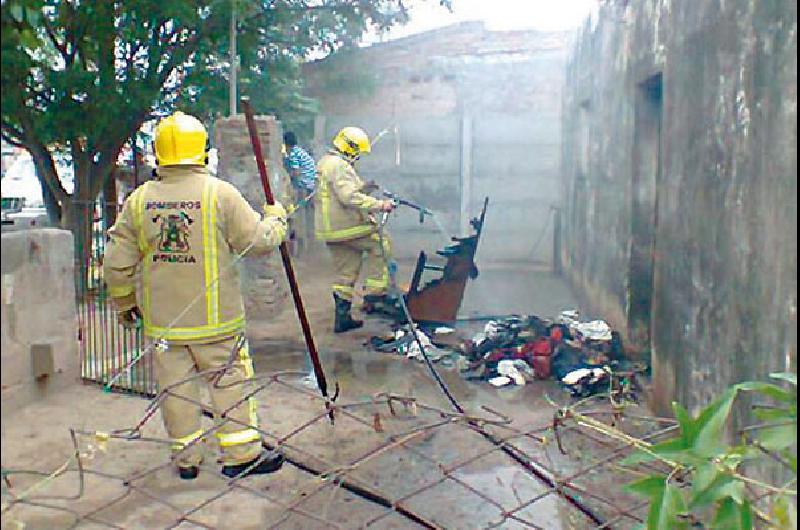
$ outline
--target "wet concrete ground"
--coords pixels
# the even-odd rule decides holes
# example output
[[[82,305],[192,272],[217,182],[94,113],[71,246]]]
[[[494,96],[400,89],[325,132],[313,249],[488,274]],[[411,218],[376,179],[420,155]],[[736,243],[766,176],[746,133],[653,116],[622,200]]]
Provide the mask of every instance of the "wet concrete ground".
[[[442,465],[454,464],[493,447],[479,435],[457,424],[424,429],[442,419],[435,413],[418,410],[417,417],[403,413],[396,417],[381,409],[383,434],[341,414],[335,426],[319,421],[289,441],[302,450],[300,456],[322,464],[354,462],[386,441],[386,435],[423,429],[405,448],[386,451],[362,464],[347,476],[396,500],[441,477]],[[367,403],[380,391],[409,396],[446,411],[453,409],[423,363],[400,356],[371,351],[363,346],[370,336],[387,331],[386,321],[369,319],[363,329],[341,335],[331,334],[332,306],[324,263],[298,263],[298,277],[331,387],[337,381],[342,391],[338,403]],[[142,415],[146,402],[127,396],[103,394],[98,387],[77,385],[59,394],[31,405],[4,419],[2,440],[3,468],[53,471],[71,455],[69,426],[106,431],[132,426]],[[500,509],[479,499],[470,488],[483,492],[507,509],[547,489],[502,453],[494,452],[452,473],[463,485],[446,481],[406,500],[405,505],[446,528],[484,528],[494,523],[505,529],[522,526],[502,517]],[[561,281],[543,272],[486,269],[468,288],[462,313],[529,313],[548,316],[576,305],[570,292]],[[273,476],[246,479],[250,485],[282,502],[295,503],[345,528],[358,527],[386,511],[335,487],[318,492],[319,480],[289,465]],[[456,399],[469,413],[494,418],[481,407],[487,406],[508,416],[516,427],[548,425],[554,411],[543,398],[546,393],[559,400],[560,391],[550,382],[537,382],[521,387],[496,389],[484,382],[466,382],[454,368],[439,368],[439,373]],[[222,528],[264,528],[277,522],[277,528],[320,528],[326,525],[302,515],[288,514],[281,506],[236,490],[195,514],[206,524]],[[271,322],[250,327],[251,348],[258,374],[305,368],[305,349],[294,312],[289,308]],[[259,394],[259,414],[265,429],[279,437],[287,435],[322,411],[320,401],[302,392],[299,376],[293,378],[297,391],[271,386]],[[185,510],[225,488],[210,451],[199,480],[189,483],[179,481],[168,467],[145,477],[138,482],[148,493]],[[166,450],[158,444],[113,441],[92,454],[90,467],[123,476],[167,462]],[[173,521],[177,513],[135,492],[97,515],[128,528],[166,527]],[[552,494],[521,513],[542,528],[582,528],[565,523],[569,510]],[[125,491],[120,482],[92,477],[81,499],[67,503],[76,508],[95,508]],[[60,528],[68,526],[72,516],[46,509],[25,509],[3,520],[24,522],[27,528]],[[73,473],[48,482],[49,493],[75,493],[78,480]],[[413,522],[392,513],[374,525],[379,528],[414,528]],[[556,466],[547,450],[529,440],[522,443],[527,450]],[[143,428],[146,436],[165,437],[158,415]],[[374,406],[356,407],[353,413],[366,422],[373,421]],[[34,483],[34,478],[16,478],[18,490]]]
[[[451,411],[453,407],[424,363],[397,355],[372,351],[365,345],[369,337],[387,332],[388,322],[367,317],[364,328],[340,335],[330,333],[332,313],[320,313],[317,306],[311,315],[313,329],[328,331],[316,335],[330,387],[338,381],[343,401],[367,401],[379,391],[417,397],[422,402]],[[576,308],[576,301],[565,282],[546,271],[503,269],[487,267],[476,280],[468,284],[461,313],[465,317],[480,315],[529,314],[550,317],[563,310]],[[483,407],[502,412],[518,427],[548,425],[552,419],[553,409],[545,399],[545,393],[557,401],[566,398],[553,381],[534,382],[523,387],[495,388],[485,382],[466,381],[454,367],[444,367],[437,364],[436,368],[450,393],[468,413],[490,417]],[[545,488],[505,455],[498,453],[464,471],[468,481],[480,484],[512,506],[519,495],[527,499]],[[289,313],[290,320],[272,328],[269,334],[263,329],[253,330],[255,335],[271,335],[271,338],[254,339],[251,346],[258,369],[281,370],[304,368],[304,346],[298,334],[286,336],[287,330],[291,329],[293,314]],[[490,518],[486,517],[487,506],[475,502],[474,496],[450,493],[438,501],[444,511],[432,510],[447,527],[467,528],[484,526]],[[474,447],[489,448],[488,442],[474,433],[438,433],[431,444],[432,458],[441,461]],[[568,512],[554,495],[536,503],[534,520],[543,528],[562,528],[563,515]],[[303,281],[304,298],[317,301],[329,298],[326,283]],[[390,486],[380,480],[382,489],[401,496],[407,488]],[[410,277],[410,264],[401,264],[399,279]],[[300,266],[300,277],[314,276],[314,270]],[[545,458],[544,450],[534,444],[529,447],[538,457]],[[436,501],[419,507],[424,513],[430,513]],[[456,515],[453,504],[467,503]],[[384,464],[384,470],[397,469],[396,465]],[[502,527],[515,528],[508,520]],[[479,321],[465,326],[483,326]],[[404,477],[410,483],[421,482]]]
[[[324,261],[311,267],[306,260],[298,262],[298,275],[312,328],[325,367],[340,384],[345,396],[352,398],[368,396],[380,391],[411,394],[444,407],[449,404],[427,369],[422,363],[391,354],[374,352],[364,345],[372,336],[386,333],[389,329],[388,321],[364,317],[365,328],[338,335],[332,333],[333,306]],[[480,315],[531,314],[551,318],[563,310],[577,308],[577,303],[566,282],[547,271],[487,267],[482,269],[478,278],[468,283],[460,314],[467,318]],[[303,339],[293,308],[287,308],[280,317],[269,323],[250,328],[251,346],[257,369],[271,372],[283,370],[303,370],[307,366]],[[540,382],[522,387],[496,389],[484,382],[467,382],[454,369],[438,368],[445,381],[464,408],[478,408],[482,405],[516,404],[523,419],[534,408],[528,405],[537,401],[545,390],[556,388],[548,382]],[[398,283],[410,277],[413,263],[400,263]],[[470,327],[481,326],[481,322],[462,324]],[[354,309],[354,315],[358,318],[360,313]]]

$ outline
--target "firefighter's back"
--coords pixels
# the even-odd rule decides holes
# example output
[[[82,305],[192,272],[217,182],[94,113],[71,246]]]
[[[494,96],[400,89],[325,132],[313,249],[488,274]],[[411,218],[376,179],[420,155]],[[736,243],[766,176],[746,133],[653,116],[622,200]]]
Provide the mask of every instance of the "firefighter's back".
[[[210,176],[204,167],[165,167],[159,170],[159,179],[146,183],[131,196],[133,220],[143,252],[141,301],[146,334],[177,342],[203,341],[232,335],[241,330],[245,323],[237,269],[233,265],[224,219],[230,217],[224,209],[230,201],[220,200],[220,195],[230,191],[230,185]]]

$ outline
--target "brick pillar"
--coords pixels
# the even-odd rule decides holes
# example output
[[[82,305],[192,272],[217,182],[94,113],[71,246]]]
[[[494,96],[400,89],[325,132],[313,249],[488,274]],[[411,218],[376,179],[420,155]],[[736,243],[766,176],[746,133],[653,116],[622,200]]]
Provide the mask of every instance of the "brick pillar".
[[[265,198],[244,117],[244,115],[218,119],[215,124],[215,146],[218,150],[218,177],[233,184],[257,212],[262,213]],[[270,256],[245,258],[241,269],[242,285],[248,322],[251,326],[259,321],[271,320],[289,306],[289,291],[277,249]],[[271,116],[255,116],[262,145],[262,150],[267,163],[272,190],[276,199],[286,205],[290,188],[288,176],[282,167],[281,158],[282,134],[280,122]]]

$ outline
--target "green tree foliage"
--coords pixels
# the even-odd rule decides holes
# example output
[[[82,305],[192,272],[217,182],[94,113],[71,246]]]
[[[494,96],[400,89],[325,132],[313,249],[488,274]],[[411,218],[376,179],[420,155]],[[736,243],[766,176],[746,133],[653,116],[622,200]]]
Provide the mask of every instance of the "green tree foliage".
[[[667,474],[653,474],[628,485],[628,490],[650,499],[650,508],[646,525],[647,530],[670,530],[700,528],[723,530],[748,530],[758,527],[785,529],[796,528],[797,390],[796,373],[778,373],[770,375],[778,383],[748,382],[735,385],[693,418],[681,404],[673,403],[673,409],[680,428],[680,435],[655,445],[626,459],[625,464],[631,464],[659,460],[669,465],[671,471]],[[741,392],[751,392],[766,402],[755,405],[754,415],[761,423],[744,428],[737,446],[726,443],[726,426],[735,399]],[[755,469],[766,462],[781,466],[790,480],[782,485],[776,486],[749,477],[744,468]],[[767,505],[764,510],[758,509],[758,504]]]
[[[237,45],[241,63],[240,86],[260,112],[273,112],[292,126],[300,125],[314,107],[314,102],[302,96],[299,63],[311,53],[322,54],[356,43],[370,27],[384,29],[408,19],[402,0],[8,0],[0,5],[2,44],[2,137],[11,144],[26,148],[32,155],[40,178],[60,205],[62,225],[74,229],[87,223],[79,211],[94,200],[109,178],[124,144],[144,123],[177,107],[211,120],[214,116],[227,113],[229,62],[229,30],[233,8],[237,13]],[[52,153],[55,148],[70,153],[76,178],[73,194],[68,194],[57,177]]]

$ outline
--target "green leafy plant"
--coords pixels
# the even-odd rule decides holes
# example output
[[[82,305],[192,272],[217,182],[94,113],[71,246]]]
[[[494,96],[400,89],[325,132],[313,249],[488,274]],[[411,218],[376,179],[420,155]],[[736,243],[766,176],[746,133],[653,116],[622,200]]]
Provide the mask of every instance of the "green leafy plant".
[[[680,429],[680,436],[642,448],[622,463],[629,465],[657,461],[667,464],[670,472],[653,474],[627,485],[626,490],[650,499],[650,506],[645,528],[649,530],[676,530],[694,528],[742,530],[760,527],[787,529],[796,527],[797,390],[796,373],[772,373],[770,377],[777,383],[747,382],[735,385],[693,417],[679,403],[673,403],[673,410]],[[726,443],[726,430],[735,399],[744,391],[771,402],[754,404],[754,416],[761,422],[742,429],[736,444]],[[783,485],[777,486],[752,477],[745,469],[761,468],[767,461],[777,464],[793,476]]]

